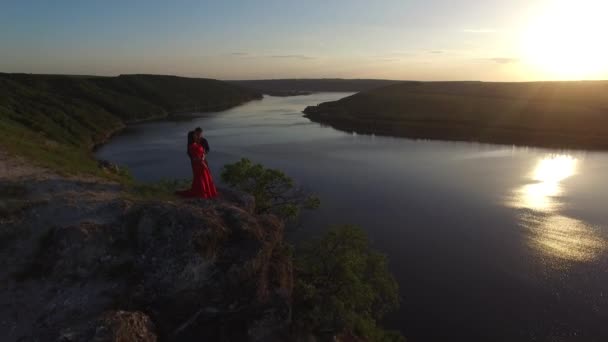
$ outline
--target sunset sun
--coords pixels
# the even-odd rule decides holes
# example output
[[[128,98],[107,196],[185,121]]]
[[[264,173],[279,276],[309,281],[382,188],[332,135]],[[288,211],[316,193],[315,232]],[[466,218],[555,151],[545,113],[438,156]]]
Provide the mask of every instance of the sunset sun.
[[[608,33],[608,22],[605,17],[608,12],[608,2],[601,0],[584,0],[582,1],[551,1],[538,13],[531,20],[528,27],[523,31],[522,45],[523,62],[527,63],[535,72],[552,79],[574,79],[601,78],[608,70],[608,46],[603,42]]]

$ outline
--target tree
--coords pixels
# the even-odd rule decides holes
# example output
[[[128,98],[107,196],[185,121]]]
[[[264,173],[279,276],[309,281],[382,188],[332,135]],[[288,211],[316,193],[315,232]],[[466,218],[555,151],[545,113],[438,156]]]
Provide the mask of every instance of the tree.
[[[292,219],[297,217],[301,209],[313,209],[318,207],[320,202],[317,197],[305,194],[302,190],[295,187],[294,181],[280,170],[266,168],[260,164],[254,164],[250,160],[243,158],[237,163],[225,165],[221,173],[222,180],[227,184],[237,189],[248,193],[254,196],[256,203],[256,212],[260,214],[269,213],[275,214],[283,218]]]
[[[389,271],[386,257],[370,249],[366,235],[361,229],[351,226],[340,226],[331,230],[322,238],[306,245],[296,253],[295,261],[296,281],[294,292],[294,327],[300,332],[310,332],[316,335],[350,333],[370,341],[404,341],[399,333],[383,330],[378,324],[385,314],[399,307],[398,284]]]

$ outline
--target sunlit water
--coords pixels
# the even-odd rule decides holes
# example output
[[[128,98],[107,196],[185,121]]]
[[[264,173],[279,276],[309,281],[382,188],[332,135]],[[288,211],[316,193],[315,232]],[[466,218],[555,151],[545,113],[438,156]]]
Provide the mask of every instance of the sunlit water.
[[[170,121],[149,122],[131,127],[98,151],[98,157],[127,165],[137,179],[186,178],[191,175],[185,149],[185,132],[197,126],[203,127],[212,149],[209,160],[217,180],[222,165],[244,157],[285,171],[307,189],[318,194],[322,202],[322,208],[302,217],[302,228],[288,235],[295,241],[317,236],[330,225],[346,223],[358,224],[366,230],[374,246],[389,256],[392,270],[400,284],[403,301],[401,310],[387,319],[388,326],[401,329],[412,341],[442,340],[527,341],[608,341],[608,209],[608,187],[605,175],[608,168],[608,154],[577,151],[563,151],[469,143],[455,143],[357,135],[342,132],[310,122],[300,114],[305,106],[340,98],[348,94],[329,93],[287,98],[268,97],[228,111]]]

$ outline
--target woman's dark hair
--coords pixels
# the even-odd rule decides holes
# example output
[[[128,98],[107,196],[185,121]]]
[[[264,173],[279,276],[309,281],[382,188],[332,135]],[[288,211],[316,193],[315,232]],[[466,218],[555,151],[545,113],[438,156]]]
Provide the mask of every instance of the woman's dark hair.
[[[190,155],[189,146],[194,143],[195,139],[194,140],[195,132],[193,131],[189,131],[187,137],[187,153],[189,157],[193,157]]]
[[[193,143],[194,143],[195,132],[194,131],[190,131],[189,133],[188,131],[187,140],[187,144],[188,146],[192,144]]]

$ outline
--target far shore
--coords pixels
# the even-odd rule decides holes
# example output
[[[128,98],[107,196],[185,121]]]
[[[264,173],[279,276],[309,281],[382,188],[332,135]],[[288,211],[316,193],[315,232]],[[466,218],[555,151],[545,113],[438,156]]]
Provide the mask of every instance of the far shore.
[[[608,82],[540,82],[518,83],[452,82],[405,82],[356,94],[340,100],[307,107],[303,114],[312,121],[349,132],[420,139],[490,143],[564,149],[608,150]]]

